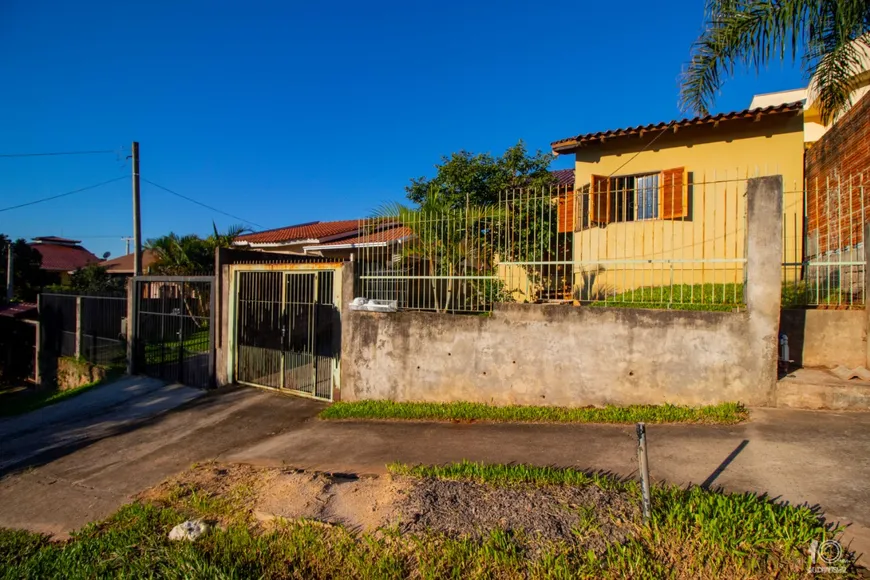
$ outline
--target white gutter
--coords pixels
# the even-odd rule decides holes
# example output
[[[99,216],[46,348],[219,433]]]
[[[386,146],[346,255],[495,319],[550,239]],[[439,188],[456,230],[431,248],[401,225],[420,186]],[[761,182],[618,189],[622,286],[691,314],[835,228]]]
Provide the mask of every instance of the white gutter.
[[[315,250],[346,249],[364,248],[373,247],[385,247],[389,244],[398,243],[402,243],[413,236],[405,236],[405,237],[389,241],[341,244],[327,244],[307,246],[303,247],[304,251]]]

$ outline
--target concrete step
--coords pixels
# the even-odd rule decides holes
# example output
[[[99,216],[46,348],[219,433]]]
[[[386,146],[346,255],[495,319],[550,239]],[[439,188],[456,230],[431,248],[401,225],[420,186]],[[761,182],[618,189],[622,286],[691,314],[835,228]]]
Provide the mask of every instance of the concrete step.
[[[783,408],[812,409],[849,410],[863,411],[870,410],[870,381],[854,379],[843,379],[834,374],[830,369],[805,369],[800,369],[778,381],[775,394],[775,406]]]

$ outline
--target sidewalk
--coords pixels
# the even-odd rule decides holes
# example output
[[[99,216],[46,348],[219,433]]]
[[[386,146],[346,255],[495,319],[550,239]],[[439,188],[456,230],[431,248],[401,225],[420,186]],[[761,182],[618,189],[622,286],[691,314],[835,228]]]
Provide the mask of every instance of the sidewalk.
[[[93,441],[47,464],[0,480],[0,526],[29,528],[62,535],[94,519],[105,517],[140,491],[200,461],[214,460],[360,474],[384,474],[386,462],[441,463],[466,459],[498,463],[521,462],[610,472],[618,476],[633,476],[636,464],[634,426],[325,422],[314,417],[324,404],[253,389],[241,389],[205,396],[117,434]],[[870,480],[870,413],[753,409],[750,423],[734,426],[648,425],[650,467],[654,480],[682,484],[693,483],[768,494],[793,503],[820,504],[828,519],[853,524],[847,534],[858,552],[870,553],[870,499],[865,482]]]
[[[2,449],[0,456],[0,474],[18,465],[39,458],[49,459],[59,451],[116,434],[135,423],[158,415],[203,395],[204,391],[176,384],[168,384],[157,379],[133,376],[96,387],[73,398],[16,417],[0,420],[0,438]]]

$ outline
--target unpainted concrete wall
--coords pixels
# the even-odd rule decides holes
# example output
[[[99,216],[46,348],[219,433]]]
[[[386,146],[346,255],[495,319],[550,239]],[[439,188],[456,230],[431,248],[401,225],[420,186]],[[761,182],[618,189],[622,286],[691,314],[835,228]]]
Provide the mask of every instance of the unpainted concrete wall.
[[[794,362],[793,366],[812,367],[835,367],[842,364],[852,368],[859,366],[866,366],[867,343],[866,328],[866,313],[862,310],[782,310],[780,332],[788,336],[789,342],[790,357]]]
[[[747,312],[730,313],[582,307],[553,305],[501,304],[491,316],[466,316],[419,312],[403,312],[387,314],[343,311],[342,372],[342,400],[385,399],[400,401],[474,401],[498,404],[589,405],[655,403],[704,404],[737,400],[756,406],[771,403],[776,379],[781,284],[780,269],[782,250],[782,179],[778,177],[751,180],[747,192]]]
[[[747,338],[748,313],[697,312],[518,304],[501,306],[490,316],[451,316],[421,312],[384,313],[346,312],[343,366],[343,400],[384,399],[399,401],[471,401],[501,404],[580,406],[585,405],[658,403],[703,404],[736,399],[758,405],[767,401],[759,387],[761,359]]]

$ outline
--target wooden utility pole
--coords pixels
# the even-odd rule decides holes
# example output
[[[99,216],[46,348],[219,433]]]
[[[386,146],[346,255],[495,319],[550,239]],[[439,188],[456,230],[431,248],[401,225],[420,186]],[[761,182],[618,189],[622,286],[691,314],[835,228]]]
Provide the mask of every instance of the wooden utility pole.
[[[133,221],[134,261],[134,276],[138,276],[142,275],[141,219],[140,214],[140,179],[139,156],[139,143],[134,141],[132,144],[132,180],[133,202]]]

